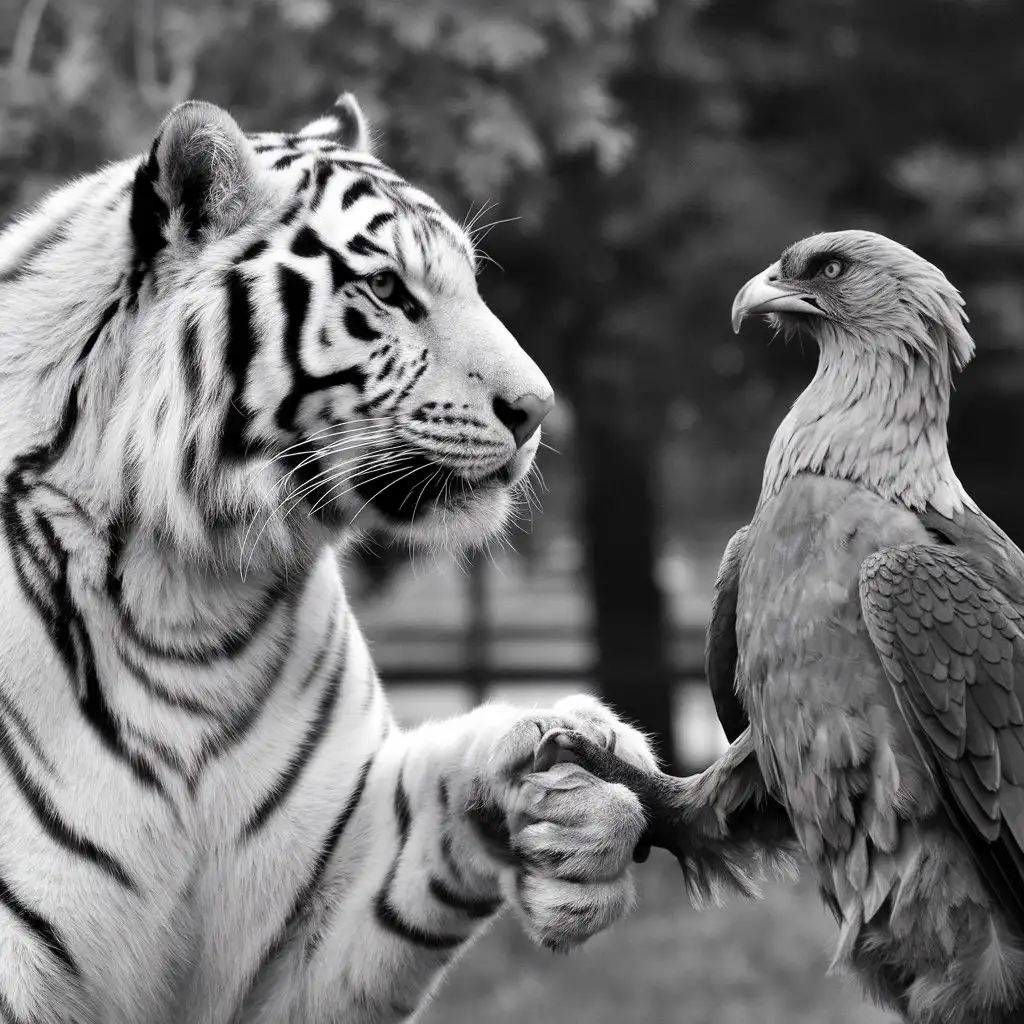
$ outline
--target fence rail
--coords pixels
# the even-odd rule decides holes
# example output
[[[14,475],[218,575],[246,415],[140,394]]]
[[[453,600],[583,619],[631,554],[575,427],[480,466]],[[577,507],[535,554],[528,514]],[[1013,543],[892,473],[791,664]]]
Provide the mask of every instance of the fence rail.
[[[485,686],[495,683],[541,683],[549,681],[553,683],[586,683],[592,680],[595,674],[593,669],[569,667],[523,666],[506,665],[502,666],[490,666],[480,675]],[[463,665],[418,666],[406,665],[389,666],[378,663],[378,669],[384,682],[407,685],[434,685],[448,683],[459,683],[470,685],[474,677],[473,673]],[[696,684],[702,682],[704,670],[702,664],[674,670],[672,674],[679,683]]]
[[[557,628],[518,626],[496,630],[467,644],[467,631],[454,629],[395,628],[375,638],[374,653],[378,671],[410,724],[427,715],[467,710],[501,690],[501,696],[515,700],[517,688],[528,692],[529,698],[545,701],[544,689],[594,689],[595,674],[591,654],[592,638],[580,631]],[[725,743],[704,678],[703,630],[677,630],[669,642],[669,666],[674,678],[672,734],[663,739],[672,744],[680,764],[692,768],[702,768],[724,749]],[[554,643],[570,649],[569,663],[529,656],[539,649]],[[450,695],[436,707],[426,693],[433,687]],[[452,704],[452,689],[464,695]],[[411,648],[416,648],[417,657],[408,656]],[[494,656],[497,648],[503,652],[499,659]]]
[[[471,559],[466,575],[456,581],[414,576],[361,616],[373,648],[374,660],[400,718],[409,725],[428,717],[462,712],[490,697],[547,704],[556,694],[583,689],[596,690],[598,651],[585,606],[572,576],[552,574],[526,582],[511,575],[496,578],[489,563],[478,555]],[[666,660],[675,682],[671,684],[674,713],[666,743],[671,743],[679,763],[702,768],[724,748],[725,743],[704,678],[704,628],[693,624],[677,624],[666,637]],[[435,621],[439,611],[445,621]]]

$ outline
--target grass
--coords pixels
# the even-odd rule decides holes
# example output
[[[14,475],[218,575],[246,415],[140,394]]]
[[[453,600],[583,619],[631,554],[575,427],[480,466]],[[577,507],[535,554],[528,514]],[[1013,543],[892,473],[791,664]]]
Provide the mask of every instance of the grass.
[[[596,938],[570,957],[555,956],[533,946],[510,917],[501,920],[457,965],[434,1002],[417,1024],[521,1024],[539,1022],[613,1024],[889,1024],[896,1019],[864,1002],[855,983],[827,976],[827,968],[837,931],[809,882],[771,884],[762,903],[733,902],[727,907],[696,912],[689,906],[674,860],[656,855],[637,869],[639,907],[627,920]]]

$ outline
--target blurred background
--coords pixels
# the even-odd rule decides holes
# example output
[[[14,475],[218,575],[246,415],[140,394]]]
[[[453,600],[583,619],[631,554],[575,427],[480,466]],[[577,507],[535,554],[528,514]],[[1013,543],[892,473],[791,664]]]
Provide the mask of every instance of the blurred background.
[[[171,104],[195,96],[226,106],[246,130],[298,128],[328,106],[341,89],[354,90],[374,124],[377,154],[437,196],[454,217],[485,227],[482,292],[556,384],[561,402],[544,429],[542,513],[526,514],[507,544],[463,560],[426,559],[375,543],[349,556],[349,580],[399,715],[407,722],[458,711],[489,695],[541,702],[583,687],[595,689],[658,737],[662,755],[680,769],[701,768],[723,744],[701,679],[703,629],[719,556],[728,538],[751,513],[771,432],[813,369],[814,352],[774,344],[758,325],[733,338],[728,311],[737,288],[791,242],[815,230],[865,226],[888,233],[937,263],[965,293],[980,354],[957,384],[951,432],[954,463],[972,496],[1020,542],[1024,537],[1023,433],[1013,428],[1024,386],[1024,138],[1019,100],[1024,93],[1024,6],[1015,0],[14,0],[0,0],[0,219],[13,214],[74,173],[144,149]],[[884,1021],[824,972],[833,930],[806,883],[772,889],[767,903],[696,916],[685,903],[672,865],[657,860],[642,871],[639,914],[569,962],[537,953],[508,921],[471,953],[426,1019],[435,1022],[566,1020],[719,1022]]]

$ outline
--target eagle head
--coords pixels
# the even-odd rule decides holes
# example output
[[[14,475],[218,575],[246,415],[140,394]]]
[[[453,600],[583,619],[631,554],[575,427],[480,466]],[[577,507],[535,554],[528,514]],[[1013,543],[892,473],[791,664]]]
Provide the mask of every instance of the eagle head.
[[[966,328],[967,319],[960,294],[939,269],[903,245],[882,235],[861,229],[816,234],[790,245],[777,261],[747,282],[737,294],[732,307],[732,325],[737,334],[745,317],[763,313],[785,336],[802,330],[812,336],[824,350],[839,345],[848,355],[888,353],[906,364],[916,358],[951,369],[961,369],[973,355],[974,343]]]
[[[808,332],[820,348],[817,372],[777,429],[769,450],[762,485],[762,502],[771,499],[787,481],[802,473],[811,473],[859,483],[886,498],[916,510],[931,506],[946,515],[973,504],[953,471],[947,448],[947,425],[952,373],[965,365],[974,353],[961,297],[940,270],[905,246],[873,232],[849,230],[813,235],[788,247],[779,260],[742,286],[731,309],[736,332],[748,315],[765,314],[782,333]]]

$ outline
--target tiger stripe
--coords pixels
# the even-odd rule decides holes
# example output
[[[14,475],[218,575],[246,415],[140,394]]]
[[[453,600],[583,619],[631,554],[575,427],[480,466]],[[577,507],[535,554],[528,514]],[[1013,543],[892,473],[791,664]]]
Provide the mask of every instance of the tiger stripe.
[[[286,799],[317,752],[326,734],[328,726],[338,701],[346,652],[344,644],[334,657],[313,717],[310,722],[306,733],[273,787],[265,796],[243,827],[242,833],[243,839],[250,839],[265,826],[275,811]],[[299,688],[300,692],[306,689],[328,661],[329,647],[323,647],[318,650],[307,676]]]
[[[248,418],[245,403],[245,393],[250,360],[253,350],[253,308],[245,278],[237,266],[226,274],[228,340],[225,354],[226,370],[233,383],[232,395],[226,411],[226,418],[222,433],[222,451],[225,456],[239,458],[246,454],[245,430]],[[241,262],[250,262],[255,257],[247,252]]]
[[[281,929],[279,938],[273,942],[264,960],[265,964],[269,960],[271,950],[279,951],[284,938],[307,911],[318,889],[322,883],[333,855],[351,819],[359,807],[375,759],[371,755],[363,764],[358,773],[356,784],[346,803],[326,834],[315,860],[313,868],[306,882],[297,894],[291,909]],[[315,951],[318,940],[316,933],[311,933],[306,940],[304,955],[308,960]]]
[[[78,976],[80,971],[64,941],[50,922],[27,906],[24,902],[14,891],[1,874],[0,876],[0,903],[20,924],[37,938],[41,946],[51,954],[61,968],[71,975]]]
[[[64,819],[45,790],[35,781],[33,774],[19,752],[17,746],[4,722],[0,718],[0,759],[5,764],[21,795],[33,812],[38,824],[53,842],[79,857],[89,861],[130,891],[137,893],[138,888],[125,867],[111,854],[80,833]]]

